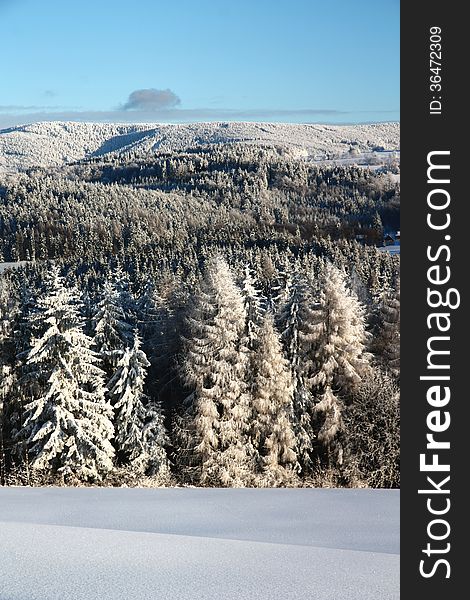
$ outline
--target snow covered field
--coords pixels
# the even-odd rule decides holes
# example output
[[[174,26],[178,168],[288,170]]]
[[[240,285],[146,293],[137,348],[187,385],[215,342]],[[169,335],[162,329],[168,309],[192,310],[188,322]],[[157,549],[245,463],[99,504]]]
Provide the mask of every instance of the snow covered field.
[[[5,263],[0,262],[0,274],[7,270],[14,268],[17,268],[27,264],[28,261],[18,261],[14,262],[3,262]]]
[[[400,245],[392,245],[388,246],[385,246],[376,248],[381,252],[388,252],[393,255],[399,255],[400,253]]]
[[[267,490],[179,489],[1,488],[0,493],[0,600],[278,600],[304,599],[331,600],[386,600],[399,598],[399,491],[380,490],[272,489]]]

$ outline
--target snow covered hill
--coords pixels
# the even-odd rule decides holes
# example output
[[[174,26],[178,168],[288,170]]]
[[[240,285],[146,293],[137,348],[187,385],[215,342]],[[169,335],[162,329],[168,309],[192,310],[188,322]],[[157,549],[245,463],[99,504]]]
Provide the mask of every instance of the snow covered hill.
[[[320,159],[333,156],[339,157],[349,153],[355,155],[378,150],[395,151],[399,149],[399,124],[395,123],[343,126],[308,124],[242,123],[231,122],[182,124],[118,124],[96,123],[44,122],[0,130],[0,172],[13,172],[36,166],[57,166],[91,156],[100,156],[112,152],[124,153],[132,150],[144,154],[157,150],[175,150],[207,144],[242,143],[280,146],[292,154]]]
[[[3,542],[0,557],[0,599],[5,600],[199,600],[299,600],[317,598],[323,600],[399,600],[399,493],[395,490],[273,489],[269,490],[227,489],[114,489],[0,488],[0,538]]]

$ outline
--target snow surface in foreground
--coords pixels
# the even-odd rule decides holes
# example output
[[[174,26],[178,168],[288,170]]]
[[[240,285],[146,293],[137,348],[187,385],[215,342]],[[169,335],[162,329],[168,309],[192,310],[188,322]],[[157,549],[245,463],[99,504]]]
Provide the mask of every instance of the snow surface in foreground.
[[[2,488],[0,492],[0,600],[238,600],[251,599],[386,600],[399,598],[399,493],[395,491],[363,490],[316,490],[108,489]]]

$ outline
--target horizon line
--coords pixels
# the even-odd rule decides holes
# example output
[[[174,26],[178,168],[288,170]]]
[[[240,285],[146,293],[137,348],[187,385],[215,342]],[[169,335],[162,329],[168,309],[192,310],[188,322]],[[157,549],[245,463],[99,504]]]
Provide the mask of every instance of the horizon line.
[[[306,125],[329,126],[354,126],[369,125],[392,124],[400,125],[400,119],[372,121],[374,120],[336,122],[306,121],[302,122],[284,121],[248,120],[234,119],[236,120],[226,119],[200,120],[179,122],[163,121],[145,121],[97,120],[59,119],[41,119],[30,121],[22,122],[4,127],[0,127],[0,133],[10,130],[14,130],[19,128],[50,123],[54,124],[113,125],[131,126],[135,125],[164,126],[197,125],[222,124],[253,124],[276,125],[290,125],[299,126]]]

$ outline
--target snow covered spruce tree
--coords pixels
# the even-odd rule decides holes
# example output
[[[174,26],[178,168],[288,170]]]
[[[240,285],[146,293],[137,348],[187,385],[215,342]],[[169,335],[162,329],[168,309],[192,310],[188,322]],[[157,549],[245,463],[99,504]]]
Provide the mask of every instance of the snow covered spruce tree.
[[[295,435],[297,460],[300,472],[304,475],[312,470],[313,463],[312,458],[314,434],[312,423],[314,400],[313,396],[305,380],[306,363],[308,359],[304,352],[304,347],[301,341],[301,331],[305,333],[309,326],[306,313],[308,297],[306,282],[297,274],[288,277],[284,294],[284,300],[282,304],[278,321],[285,353],[290,364],[292,376],[293,394],[293,427]]]
[[[7,456],[11,450],[11,428],[9,420],[13,402],[11,395],[16,381],[14,342],[14,332],[18,310],[18,301],[15,288],[6,278],[0,275],[0,485],[5,481],[8,460]]]
[[[164,476],[168,474],[168,462],[164,446],[168,443],[160,406],[145,396],[144,389],[147,368],[150,364],[141,348],[140,336],[135,331],[133,347],[126,349],[118,362],[116,372],[108,383],[109,397],[114,408],[115,440],[118,461],[121,466],[126,466],[136,474],[146,474]]]
[[[181,370],[184,383],[192,390],[187,400],[188,408],[179,422],[180,457],[186,457],[186,474],[193,481],[205,485],[238,487],[249,485],[252,481],[254,466],[253,451],[249,438],[251,414],[246,374],[248,357],[244,339],[246,316],[242,295],[235,283],[231,270],[223,258],[217,256],[209,260],[203,278],[195,295],[187,320],[188,333],[184,341],[184,357]]]
[[[297,463],[295,450],[296,442],[291,422],[293,417],[293,384],[288,362],[283,355],[279,335],[275,329],[273,315],[267,314],[262,323],[258,336],[258,343],[251,362],[252,374],[252,383],[251,394],[253,411],[252,438],[259,467],[263,474],[259,479],[260,485],[283,485],[295,483],[295,469]]]
[[[302,341],[309,349],[312,366],[307,375],[307,382],[316,398],[316,404],[314,408],[316,438],[319,445],[318,449],[323,459],[330,464],[342,464],[343,456],[343,446],[340,439],[344,431],[342,414],[344,402],[350,402],[362,379],[369,371],[369,355],[364,351],[367,339],[364,310],[354,293],[348,288],[345,275],[332,264],[328,262],[321,283],[321,290],[318,303],[311,308],[311,323],[308,334],[300,334]]]
[[[378,324],[371,346],[371,351],[376,357],[379,364],[395,376],[399,378],[400,372],[400,282],[398,277],[395,289],[389,287],[382,294],[379,306]]]
[[[15,375],[13,367],[15,362],[14,337],[14,333],[19,310],[19,304],[16,291],[14,285],[5,278],[0,275],[0,397],[6,397],[12,386]]]
[[[251,350],[255,348],[260,327],[266,307],[266,299],[262,294],[258,287],[257,282],[249,266],[246,264],[242,287],[242,293],[246,315],[246,333],[248,348]]]
[[[142,341],[142,349],[145,353],[150,363],[147,379],[147,387],[150,394],[156,398],[163,397],[171,404],[175,395],[182,396],[175,358],[180,353],[181,343],[181,324],[187,300],[183,293],[183,286],[177,277],[172,273],[164,272],[158,276],[155,283],[147,282],[137,304],[138,323]]]
[[[31,469],[73,475],[86,480],[98,480],[112,468],[114,451],[110,440],[113,434],[112,409],[105,399],[105,391],[102,371],[95,353],[91,350],[92,340],[83,333],[83,326],[79,317],[79,300],[75,290],[67,288],[57,266],[53,266],[45,282],[45,291],[37,301],[38,309],[31,317],[39,335],[33,339],[25,361],[28,376],[24,391],[25,399],[25,412],[23,428],[19,434],[27,446]]]
[[[160,276],[157,283],[148,280],[143,287],[143,291],[137,300],[136,305],[138,320],[139,331],[143,340],[148,340],[157,345],[161,342],[160,338],[165,327],[165,323],[171,310],[171,306],[170,299],[175,286],[175,278],[170,276]]]
[[[127,321],[124,309],[122,305],[122,298],[115,281],[111,279],[106,279],[103,288],[101,300],[97,304],[96,311],[93,318],[94,340],[94,346],[102,362],[102,367],[109,379],[114,373],[116,366],[124,351],[125,347],[131,344],[131,327]]]
[[[33,335],[30,315],[36,311],[36,305],[31,293],[29,280],[25,276],[18,285],[17,294],[13,294],[13,289],[8,287],[8,303],[3,305],[7,310],[3,313],[7,318],[7,328],[3,327],[3,377],[0,373],[0,387],[3,391],[3,434],[5,453],[5,462],[10,480],[25,482],[29,480],[22,476],[28,473],[24,463],[27,463],[24,444],[20,443],[19,432],[22,426],[25,401],[24,384],[28,375],[24,365],[24,361]],[[16,296],[17,309],[13,311],[12,298]]]

